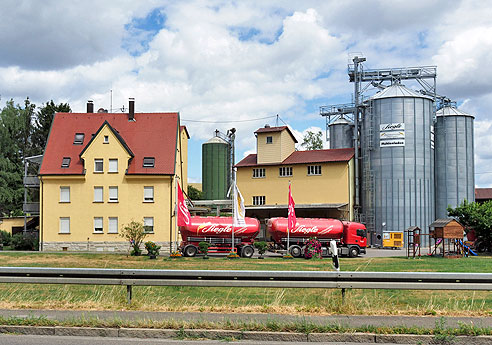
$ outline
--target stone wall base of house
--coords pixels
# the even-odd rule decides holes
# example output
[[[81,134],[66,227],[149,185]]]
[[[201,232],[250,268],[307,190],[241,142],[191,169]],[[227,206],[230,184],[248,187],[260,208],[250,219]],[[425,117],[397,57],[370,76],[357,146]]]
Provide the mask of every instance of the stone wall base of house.
[[[80,252],[88,252],[111,253],[129,253],[131,249],[128,242],[92,242],[43,242],[42,247],[42,251],[51,252],[55,251]],[[156,244],[161,246],[160,255],[170,255],[170,242],[155,242]],[[145,246],[141,244],[142,254],[146,254]],[[174,242],[173,247],[174,249]]]

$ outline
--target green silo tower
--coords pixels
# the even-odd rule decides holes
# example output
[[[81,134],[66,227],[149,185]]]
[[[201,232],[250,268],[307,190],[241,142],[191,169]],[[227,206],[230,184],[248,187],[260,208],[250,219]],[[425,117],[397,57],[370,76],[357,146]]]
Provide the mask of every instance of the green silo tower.
[[[222,200],[226,199],[230,184],[230,173],[231,169],[230,162],[230,147],[227,141],[217,136],[216,136],[211,139],[202,145],[202,188],[205,200]]]

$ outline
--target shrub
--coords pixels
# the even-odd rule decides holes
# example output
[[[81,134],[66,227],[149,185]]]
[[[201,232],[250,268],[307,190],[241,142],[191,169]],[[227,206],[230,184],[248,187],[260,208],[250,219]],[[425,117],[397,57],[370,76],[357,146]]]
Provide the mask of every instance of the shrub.
[[[152,241],[148,241],[146,242],[145,243],[145,247],[147,251],[148,256],[157,256],[159,255],[159,251],[161,247],[162,246],[159,246],[155,243]]]
[[[321,259],[322,255],[322,250],[321,243],[318,241],[316,237],[312,237],[306,242],[305,251],[305,257],[306,259],[317,258]]]
[[[0,230],[0,243],[1,243],[5,246],[9,246],[11,242],[11,239],[12,237],[10,233],[6,231]]]
[[[211,245],[210,243],[201,241],[203,242],[199,242],[199,246],[200,252],[204,254],[204,255],[206,258],[208,253],[208,249]]]
[[[263,241],[257,241],[259,242],[254,242],[254,247],[258,249],[258,253],[260,254],[260,258],[263,258],[263,254],[266,252],[267,248],[267,242]]]
[[[139,256],[142,252],[140,247],[147,234],[145,233],[144,228],[144,223],[132,220],[130,223],[122,226],[122,230],[119,236],[126,239],[129,243],[132,249],[129,255],[135,256]]]
[[[39,248],[38,235],[37,233],[28,233],[24,234],[22,233],[18,233],[11,237],[11,244],[14,250],[38,250]]]

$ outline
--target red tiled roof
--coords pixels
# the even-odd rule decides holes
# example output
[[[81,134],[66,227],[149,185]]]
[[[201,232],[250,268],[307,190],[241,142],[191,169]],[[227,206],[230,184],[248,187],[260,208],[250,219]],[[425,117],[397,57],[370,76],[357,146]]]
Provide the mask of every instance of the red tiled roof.
[[[288,131],[295,143],[299,142],[297,140],[291,131],[288,126],[282,126],[280,127],[267,127],[259,128],[258,130],[254,132],[255,134],[259,133],[263,133],[280,132],[284,130],[284,129]]]
[[[128,114],[122,113],[57,113],[54,118],[39,173],[41,175],[63,175],[84,174],[83,161],[79,156],[90,141],[92,137],[106,121],[119,134],[120,138],[134,156],[128,168],[127,174],[174,174],[175,164],[175,154],[177,138],[178,113],[135,113],[135,121],[128,121]],[[143,168],[143,157],[155,157],[155,168]],[[82,145],[73,145],[75,133],[84,133],[85,137]],[[69,168],[61,168],[61,164],[64,157],[71,157]]]
[[[475,188],[475,199],[478,200],[482,200],[487,199],[485,200],[491,199],[492,201],[492,188]]]
[[[257,164],[257,154],[250,154],[238,163],[237,162],[236,167],[247,167],[265,165],[286,165],[312,163],[339,162],[345,162],[350,160],[354,155],[354,150],[350,148],[344,149],[335,149],[319,150],[297,151],[294,152],[286,158],[283,162],[279,163]]]

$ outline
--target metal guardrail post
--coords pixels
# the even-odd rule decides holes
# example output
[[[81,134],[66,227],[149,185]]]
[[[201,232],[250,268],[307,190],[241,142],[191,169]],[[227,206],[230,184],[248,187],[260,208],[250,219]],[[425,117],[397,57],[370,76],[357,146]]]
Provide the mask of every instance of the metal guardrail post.
[[[131,305],[132,297],[132,285],[127,285],[127,301],[128,305]]]

